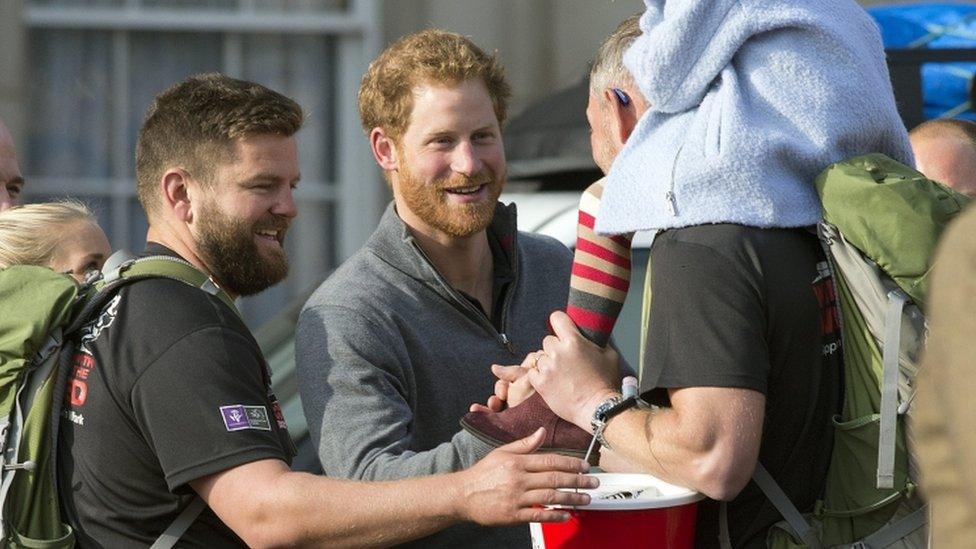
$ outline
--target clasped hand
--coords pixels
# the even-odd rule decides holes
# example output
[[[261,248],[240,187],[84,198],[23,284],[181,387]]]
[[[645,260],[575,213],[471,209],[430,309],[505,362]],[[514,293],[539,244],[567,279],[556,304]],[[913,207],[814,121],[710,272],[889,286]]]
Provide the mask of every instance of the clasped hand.
[[[586,430],[590,430],[590,420],[593,411],[599,403],[617,392],[616,386],[619,382],[619,356],[611,347],[601,348],[583,337],[568,315],[558,310],[549,317],[554,334],[543,339],[542,350],[528,354],[520,365],[492,365],[492,371],[497,377],[494,394],[490,396],[485,404],[472,404],[470,410],[474,412],[499,412],[507,406],[516,406],[537,391],[556,414]]]

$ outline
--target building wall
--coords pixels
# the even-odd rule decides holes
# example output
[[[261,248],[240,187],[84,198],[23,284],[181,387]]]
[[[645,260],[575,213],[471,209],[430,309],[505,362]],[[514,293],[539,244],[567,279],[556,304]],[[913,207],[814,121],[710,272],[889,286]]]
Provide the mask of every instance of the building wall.
[[[603,38],[613,30],[619,22],[632,13],[642,9],[643,3],[637,0],[384,0],[384,45],[406,34],[430,27],[437,27],[467,35],[485,50],[497,50],[514,90],[511,114],[515,114],[533,101],[577,82],[588,74],[588,64]]]
[[[24,72],[26,31],[20,20],[23,7],[23,0],[0,0],[0,116],[9,128],[19,145],[23,134],[26,114],[26,91]]]

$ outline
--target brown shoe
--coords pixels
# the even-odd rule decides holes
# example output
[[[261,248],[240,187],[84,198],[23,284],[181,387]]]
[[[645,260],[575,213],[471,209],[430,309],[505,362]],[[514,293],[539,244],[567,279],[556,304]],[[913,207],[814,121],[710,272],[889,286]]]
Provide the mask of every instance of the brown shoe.
[[[531,435],[540,427],[546,427],[546,439],[538,451],[556,453],[576,457],[583,459],[592,439],[592,435],[573,424],[562,419],[551,410],[539,393],[535,393],[522,403],[499,412],[469,412],[460,421],[462,427],[476,438],[494,447],[498,447]],[[597,455],[596,448],[592,454]]]

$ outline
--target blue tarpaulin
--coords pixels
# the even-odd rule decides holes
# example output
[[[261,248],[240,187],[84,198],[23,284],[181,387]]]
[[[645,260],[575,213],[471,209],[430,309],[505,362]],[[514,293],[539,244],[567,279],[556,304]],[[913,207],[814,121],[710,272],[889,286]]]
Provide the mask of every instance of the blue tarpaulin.
[[[877,7],[868,10],[880,26],[885,47],[890,49],[943,48],[976,48],[976,5],[952,4],[915,4]],[[976,72],[976,62],[955,62],[951,63],[927,63],[922,65],[921,71],[925,118],[950,117],[976,120],[976,105],[972,105],[970,92]]]

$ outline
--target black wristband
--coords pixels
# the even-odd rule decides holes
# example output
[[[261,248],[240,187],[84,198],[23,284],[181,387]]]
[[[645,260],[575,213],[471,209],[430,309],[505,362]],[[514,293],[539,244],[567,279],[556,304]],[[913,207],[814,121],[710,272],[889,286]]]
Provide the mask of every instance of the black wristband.
[[[612,418],[626,410],[636,406],[640,400],[635,396],[630,396],[608,409],[605,415],[605,421],[607,422]]]
[[[638,397],[634,396],[630,396],[620,401],[613,405],[603,413],[602,426],[594,433],[600,445],[609,449],[611,448],[603,436],[606,427],[611,419],[617,415],[637,405],[640,401]]]

